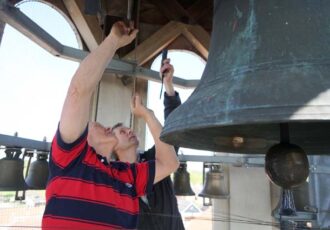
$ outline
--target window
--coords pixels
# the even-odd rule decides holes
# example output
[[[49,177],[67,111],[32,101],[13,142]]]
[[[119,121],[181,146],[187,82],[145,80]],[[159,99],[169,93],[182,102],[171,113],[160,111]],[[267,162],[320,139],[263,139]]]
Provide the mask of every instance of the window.
[[[0,48],[0,103],[1,107],[0,126],[0,133],[9,135],[13,135],[17,131],[19,137],[41,140],[46,137],[49,142],[53,137],[58,123],[62,105],[69,82],[77,67],[78,63],[58,58],[49,53],[10,26],[6,24]],[[81,47],[81,41],[77,40],[76,32],[74,31],[72,26],[61,13],[49,5],[45,4],[40,1],[22,1],[18,6],[23,13],[24,13],[64,45],[77,48]]]

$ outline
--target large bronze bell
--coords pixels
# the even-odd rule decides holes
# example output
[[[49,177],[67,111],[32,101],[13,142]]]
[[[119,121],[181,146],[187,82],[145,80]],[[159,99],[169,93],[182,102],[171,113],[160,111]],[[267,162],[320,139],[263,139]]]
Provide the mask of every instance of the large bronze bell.
[[[47,154],[43,153],[44,154],[39,153],[38,155],[37,153],[37,160],[33,162],[30,166],[26,180],[26,183],[29,187],[29,189],[45,189],[48,180],[49,170],[47,159]]]
[[[6,157],[1,159],[0,162],[0,191],[19,191],[28,189],[25,183],[23,173],[24,165],[24,161],[21,159],[19,157],[22,152],[21,149],[13,148],[8,148],[5,150],[6,156]]]
[[[181,162],[179,167],[175,173],[174,174],[174,189],[175,195],[184,196],[194,196],[195,194],[190,185],[190,176],[187,170],[187,163],[185,162]]]
[[[200,82],[188,100],[170,114],[165,123],[161,138],[165,142],[177,146],[221,152],[259,154],[265,154],[272,145],[280,142],[280,123],[288,123],[291,142],[297,144],[309,154],[330,154],[330,148],[330,76],[330,34],[328,29],[330,25],[330,1],[322,0],[318,1],[302,0],[278,1],[233,0],[229,1],[214,0],[214,11],[212,36],[208,61]]]
[[[227,184],[225,182],[224,174],[219,164],[211,164],[210,166],[210,170],[206,175],[206,181],[202,190],[199,195],[199,196],[217,199],[228,199],[229,197],[229,193]]]

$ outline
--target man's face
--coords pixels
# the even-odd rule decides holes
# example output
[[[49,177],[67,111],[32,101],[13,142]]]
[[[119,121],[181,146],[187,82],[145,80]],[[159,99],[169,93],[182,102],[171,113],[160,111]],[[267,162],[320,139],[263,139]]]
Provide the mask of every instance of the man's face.
[[[105,127],[99,123],[97,122],[91,122],[89,123],[88,132],[88,136],[87,138],[89,145],[95,148],[96,147],[99,145],[106,145],[110,147],[108,148],[112,151],[114,147],[117,143],[118,141],[116,137],[112,131],[111,127]]]
[[[122,125],[118,126],[113,129],[113,132],[116,137],[118,141],[118,143],[115,150],[123,150],[131,148],[133,146],[135,146],[137,148],[139,144],[139,140],[131,129]]]

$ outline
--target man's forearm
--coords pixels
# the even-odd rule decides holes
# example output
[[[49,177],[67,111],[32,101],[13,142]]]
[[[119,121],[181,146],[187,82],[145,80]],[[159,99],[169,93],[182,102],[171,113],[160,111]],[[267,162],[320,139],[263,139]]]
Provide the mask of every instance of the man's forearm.
[[[147,116],[145,116],[145,120],[152,135],[155,142],[155,147],[156,155],[155,153],[156,165],[156,170],[158,170],[158,173],[156,175],[155,182],[157,182],[176,170],[179,164],[174,147],[170,145],[163,142],[159,139],[162,128],[161,124],[155,116],[153,112],[149,112]],[[157,169],[162,168],[162,171]]]
[[[161,143],[159,144],[163,144],[163,143],[159,138],[161,133],[162,127],[161,123],[159,122],[154,113],[150,111],[144,118],[147,125],[153,137],[155,144],[155,145]]]
[[[174,96],[175,94],[175,92],[174,87],[172,83],[165,83],[164,86],[165,86],[165,90],[168,96]]]
[[[90,53],[81,63],[71,81],[63,107],[60,122],[60,127],[59,127],[62,138],[65,142],[70,143],[78,138],[84,130],[89,119],[89,108],[92,95],[98,83],[101,79],[104,71],[107,65],[113,56],[117,48],[116,39],[109,36],[101,43],[101,45]]]

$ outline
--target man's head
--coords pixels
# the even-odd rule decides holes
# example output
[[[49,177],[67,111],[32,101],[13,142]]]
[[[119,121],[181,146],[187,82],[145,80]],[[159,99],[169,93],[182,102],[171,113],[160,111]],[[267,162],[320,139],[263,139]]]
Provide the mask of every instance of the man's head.
[[[139,143],[139,141],[137,137],[133,131],[129,128],[125,126],[121,123],[117,123],[117,124],[113,126],[112,131],[116,137],[118,141],[118,142],[113,152],[118,156],[115,156],[121,160],[124,159],[136,159],[136,153]]]
[[[87,140],[90,146],[94,148],[97,153],[105,157],[109,158],[115,147],[118,143],[118,141],[111,128],[109,127],[104,127],[104,126],[97,122],[89,122]]]

